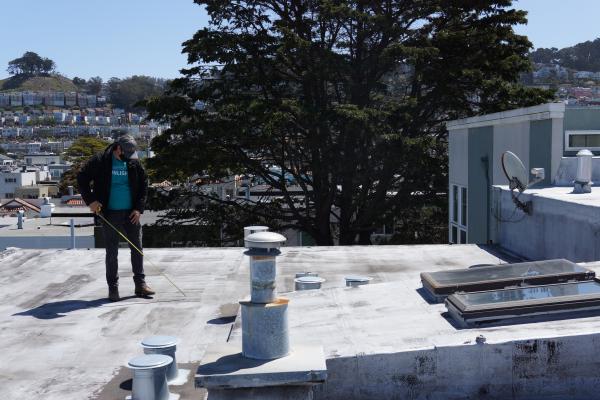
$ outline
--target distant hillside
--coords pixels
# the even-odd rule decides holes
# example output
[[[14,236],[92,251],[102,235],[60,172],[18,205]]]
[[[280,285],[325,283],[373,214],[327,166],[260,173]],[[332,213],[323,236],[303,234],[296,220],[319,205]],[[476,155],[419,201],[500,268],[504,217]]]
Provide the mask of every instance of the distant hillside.
[[[558,64],[564,67],[580,71],[585,71],[600,72],[600,38],[597,39],[577,44],[571,47],[567,47],[562,49],[552,48],[540,48],[532,52],[530,56],[533,62],[540,63],[553,63]]]
[[[0,81],[0,91],[61,91],[79,91],[78,87],[68,78],[58,75],[31,77],[23,77],[18,75]]]

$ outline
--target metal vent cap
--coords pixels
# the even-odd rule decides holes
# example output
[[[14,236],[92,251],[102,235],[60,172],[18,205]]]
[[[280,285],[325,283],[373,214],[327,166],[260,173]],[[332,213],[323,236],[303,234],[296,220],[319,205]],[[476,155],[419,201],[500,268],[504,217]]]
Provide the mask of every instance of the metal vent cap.
[[[276,249],[280,247],[286,240],[284,236],[278,233],[265,231],[266,232],[260,232],[254,233],[245,238],[245,247],[251,249],[255,248],[266,249]]]

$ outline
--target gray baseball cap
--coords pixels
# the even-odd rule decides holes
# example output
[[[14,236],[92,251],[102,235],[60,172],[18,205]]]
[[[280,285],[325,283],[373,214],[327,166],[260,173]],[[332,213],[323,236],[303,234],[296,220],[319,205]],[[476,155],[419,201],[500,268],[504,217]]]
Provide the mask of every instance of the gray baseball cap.
[[[117,138],[116,143],[119,144],[126,158],[133,159],[138,159],[137,150],[137,144],[134,138],[130,135],[123,135]]]

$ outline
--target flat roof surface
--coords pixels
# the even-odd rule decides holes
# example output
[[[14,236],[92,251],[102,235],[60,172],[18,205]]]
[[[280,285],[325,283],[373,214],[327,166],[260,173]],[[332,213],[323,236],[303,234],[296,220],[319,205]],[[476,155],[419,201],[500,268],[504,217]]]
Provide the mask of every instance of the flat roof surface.
[[[600,187],[592,187],[592,193],[573,193],[573,187],[565,186],[550,186],[552,187],[530,188],[523,192],[523,195],[528,195],[533,197],[561,201],[593,207],[600,207]],[[495,187],[508,191],[509,189],[507,185],[495,185]]]
[[[182,248],[178,249],[146,249],[147,258],[156,266],[146,264],[147,282],[159,293],[152,299],[134,298],[128,250],[119,253],[122,302],[110,303],[105,299],[104,250],[8,250],[0,254],[0,337],[3,353],[0,369],[0,398],[82,399],[124,399],[130,374],[124,366],[128,360],[142,352],[139,342],[146,336],[160,334],[178,336],[180,340],[177,351],[178,361],[189,368],[199,364],[209,343],[226,343],[230,335],[239,300],[249,296],[248,259],[241,248]],[[327,357],[373,353],[387,353],[425,347],[461,344],[476,337],[481,330],[457,330],[441,314],[445,309],[442,304],[430,305],[420,296],[419,272],[461,268],[482,264],[495,264],[508,261],[508,257],[477,245],[424,245],[416,246],[286,247],[278,259],[278,290],[282,293],[293,290],[295,273],[306,271],[318,272],[326,280],[322,290],[290,293],[290,328],[292,344],[314,342],[323,346]],[[600,317],[487,329],[488,341],[501,341],[561,334],[579,334],[600,329]],[[371,284],[357,288],[345,288],[345,275],[366,275],[374,278]],[[161,273],[165,273],[186,295],[179,293]],[[192,396],[182,394],[182,398],[200,398],[199,390],[191,390]],[[236,344],[240,336],[234,330],[230,342]]]

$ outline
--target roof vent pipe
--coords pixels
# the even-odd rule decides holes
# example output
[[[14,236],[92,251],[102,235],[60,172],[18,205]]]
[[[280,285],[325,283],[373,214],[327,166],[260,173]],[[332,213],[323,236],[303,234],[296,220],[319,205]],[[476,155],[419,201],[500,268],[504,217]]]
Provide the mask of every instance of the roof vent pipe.
[[[70,185],[67,187],[68,191],[68,195],[70,196],[74,196],[74,191],[73,186]]]
[[[591,193],[591,185],[594,183],[591,181],[592,175],[592,161],[593,155],[588,149],[582,149],[577,154],[577,169],[576,178],[574,182],[574,193]]]
[[[18,229],[23,229],[24,215],[24,211],[20,210],[19,210],[17,214],[18,218],[17,225],[18,225]]]

